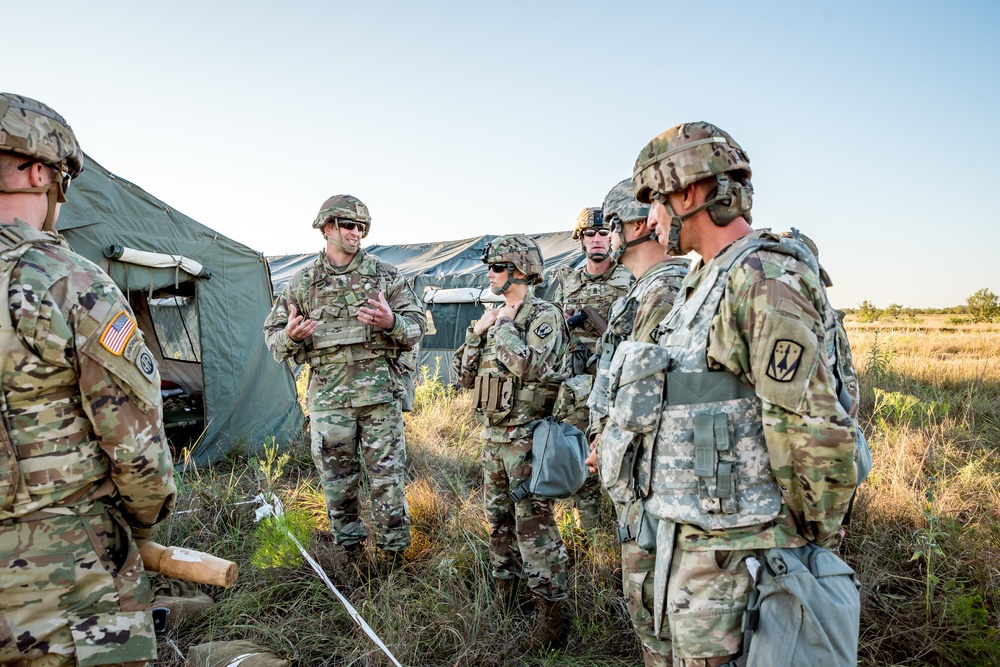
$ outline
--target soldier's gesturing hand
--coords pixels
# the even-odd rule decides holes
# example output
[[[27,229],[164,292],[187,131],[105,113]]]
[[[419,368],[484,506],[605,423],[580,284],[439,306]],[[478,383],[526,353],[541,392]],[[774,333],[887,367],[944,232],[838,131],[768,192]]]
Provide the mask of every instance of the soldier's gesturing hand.
[[[288,321],[285,328],[286,333],[292,341],[300,342],[312,335],[316,328],[318,323],[315,321],[307,319],[298,314],[296,306],[290,303]]]
[[[384,290],[379,291],[378,300],[368,299],[369,307],[362,306],[359,310],[357,318],[361,323],[382,329],[392,329],[395,323],[395,315],[392,310],[386,299]]]

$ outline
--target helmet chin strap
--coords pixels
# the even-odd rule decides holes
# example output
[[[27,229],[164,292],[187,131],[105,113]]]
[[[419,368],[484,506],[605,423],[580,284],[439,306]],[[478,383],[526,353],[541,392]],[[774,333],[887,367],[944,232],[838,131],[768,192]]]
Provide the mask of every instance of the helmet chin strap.
[[[685,254],[681,249],[679,243],[679,236],[683,222],[705,209],[726,199],[725,188],[719,186],[716,196],[711,199],[704,202],[687,213],[681,216],[676,213],[670,204],[668,198],[664,195],[658,197],[658,199],[663,205],[671,217],[668,244],[666,250],[667,254],[675,254],[678,256]],[[720,182],[720,186],[724,184]],[[724,194],[717,194],[721,192]]]
[[[360,248],[360,245],[356,246],[350,246],[346,245],[340,241],[336,241],[329,235],[324,235],[328,243],[343,250],[345,252],[350,255],[356,255]],[[342,239],[338,228],[338,236]]]
[[[621,259],[627,249],[648,241],[657,241],[657,234],[655,230],[647,234],[636,238],[630,241],[624,242],[612,253],[612,258],[614,262],[618,263]],[[624,238],[623,229],[620,233],[623,240]]]
[[[47,209],[46,216],[40,231],[55,231],[55,219],[57,204],[66,202],[67,201],[62,192],[61,183],[62,178],[60,173],[57,180],[53,180],[50,184],[43,186],[24,188],[8,189],[0,184],[0,194],[16,194],[21,193],[30,194],[45,193],[47,196]]]
[[[491,286],[490,290],[493,294],[502,295],[506,293],[513,284],[522,284],[529,285],[531,284],[527,279],[515,278],[513,276],[514,267],[509,265],[507,271],[508,278],[503,285],[496,287]]]
[[[588,259],[599,263],[604,261],[609,257],[609,253],[605,252],[597,252],[595,253],[587,253],[586,255]]]

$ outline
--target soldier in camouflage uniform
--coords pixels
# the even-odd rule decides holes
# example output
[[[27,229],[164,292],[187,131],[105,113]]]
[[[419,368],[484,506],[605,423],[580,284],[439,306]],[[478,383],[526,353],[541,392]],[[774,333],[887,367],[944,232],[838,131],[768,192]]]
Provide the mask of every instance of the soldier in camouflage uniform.
[[[53,229],[71,179],[81,173],[83,155],[67,122],[49,106],[22,96],[0,93],[0,351],[0,410],[0,664],[36,667],[87,665],[143,665],[157,656],[151,614],[152,591],[134,540],[149,537],[154,525],[170,513],[175,493],[171,455],[162,433],[159,373],[125,297],[101,269],[73,252]]]
[[[829,303],[814,255],[801,242],[750,228],[751,172],[745,152],[729,135],[708,122],[678,125],[653,139],[639,154],[632,179],[638,201],[651,204],[650,218],[661,242],[673,255],[696,251],[702,258],[687,277],[670,314],[657,326],[658,346],[634,350],[635,358],[623,361],[634,368],[648,352],[646,367],[667,371],[658,425],[641,437],[644,446],[651,444],[652,456],[637,460],[631,481],[655,527],[654,627],[659,632],[665,614],[673,644],[674,665],[726,665],[741,652],[743,619],[751,583],[746,559],[770,548],[815,545],[836,550],[841,538],[840,526],[855,487],[857,385],[835,312]],[[620,387],[612,405],[612,422],[602,435],[602,450],[610,451],[616,413],[628,422],[630,405],[641,411],[651,394],[638,383]]]
[[[605,320],[612,303],[627,293],[633,282],[632,272],[612,259],[610,244],[611,226],[603,219],[602,208],[585,208],[578,217],[572,236],[581,243],[581,251],[586,255],[586,265],[577,269],[562,269],[557,276],[558,283],[553,303],[561,309],[568,323],[572,323],[567,358],[567,372],[574,375],[586,374],[592,377],[596,371],[596,357],[599,353],[599,336],[586,320],[593,320],[581,309],[588,305]],[[600,482],[596,476],[590,476],[573,498],[579,517],[579,526],[589,534],[597,527],[601,498]],[[586,430],[589,419],[589,411],[584,404],[570,414],[564,416],[557,407],[557,416],[582,430]],[[588,363],[594,357],[595,363]]]
[[[596,473],[600,436],[607,419],[607,372],[610,361],[619,344],[626,339],[652,342],[651,333],[655,326],[670,310],[689,265],[687,259],[665,256],[651,225],[646,219],[650,208],[637,202],[633,194],[631,179],[625,179],[613,187],[605,198],[603,212],[604,218],[613,230],[611,248],[618,262],[629,269],[637,280],[625,297],[615,302],[611,309],[607,331],[600,340],[599,387],[606,387],[590,395],[595,408],[591,411],[588,431],[593,443],[588,465]],[[654,632],[652,620],[654,552],[639,547],[632,529],[640,515],[641,503],[636,500],[628,503],[615,502],[620,528],[615,532],[621,543],[623,590],[629,615],[638,633],[646,667],[664,667],[671,663],[670,640]]]
[[[540,598],[540,606],[527,649],[532,650],[561,641],[566,633],[562,620],[562,601],[568,597],[567,576],[567,554],[554,518],[554,501],[531,495],[515,503],[508,494],[531,477],[532,421],[548,415],[554,404],[566,342],[564,320],[558,308],[536,297],[529,286],[540,282],[544,264],[538,244],[526,235],[499,236],[485,249],[483,261],[488,264],[491,290],[504,296],[504,306],[491,309],[470,325],[465,343],[457,352],[459,385],[472,389],[472,401],[477,419],[483,424],[486,512],[490,526],[491,572],[498,581],[500,598],[509,601],[515,594],[518,581],[526,578],[529,589]]]
[[[370,229],[371,220],[366,205],[351,195],[337,195],[324,202],[312,226],[322,232],[327,244],[314,263],[296,274],[276,301],[264,325],[266,343],[279,363],[290,358],[311,368],[308,392],[313,456],[324,489],[330,524],[336,543],[356,554],[367,537],[367,530],[359,515],[358,489],[363,466],[370,480],[373,521],[380,527],[375,543],[394,563],[410,543],[410,519],[404,485],[406,455],[401,405],[406,393],[405,370],[398,358],[418,344],[426,328],[424,309],[396,268],[363,251],[360,244]]]

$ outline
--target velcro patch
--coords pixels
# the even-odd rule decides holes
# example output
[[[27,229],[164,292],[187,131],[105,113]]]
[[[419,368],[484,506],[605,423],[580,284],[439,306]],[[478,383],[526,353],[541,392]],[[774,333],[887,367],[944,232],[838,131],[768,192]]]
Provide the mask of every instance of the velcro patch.
[[[151,354],[145,346],[143,346],[135,361],[135,365],[148,381],[152,381],[154,377],[154,373],[156,369],[155,363]]]
[[[106,328],[100,339],[101,345],[107,350],[116,356],[120,356],[130,338],[137,328],[135,320],[129,315],[127,311],[122,310]]]
[[[784,339],[780,339],[775,342],[767,368],[766,375],[777,382],[790,382],[794,379],[803,351],[803,346],[795,341]]]
[[[553,332],[553,327],[547,323],[543,322],[537,326],[534,330],[534,334],[543,339],[545,338]]]

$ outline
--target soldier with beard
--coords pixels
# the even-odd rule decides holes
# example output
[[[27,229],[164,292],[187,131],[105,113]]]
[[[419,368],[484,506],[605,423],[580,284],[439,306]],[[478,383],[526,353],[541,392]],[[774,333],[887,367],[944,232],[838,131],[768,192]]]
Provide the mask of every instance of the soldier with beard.
[[[398,364],[399,356],[418,344],[426,329],[425,311],[411,288],[394,267],[366,253],[359,245],[370,229],[371,220],[367,207],[353,195],[337,195],[325,201],[312,226],[320,230],[327,244],[314,263],[296,274],[276,301],[264,325],[266,341],[276,360],[308,364],[311,371],[308,393],[312,439],[312,453],[325,493],[331,530],[336,543],[357,554],[368,534],[359,513],[358,490],[363,467],[370,480],[373,521],[380,527],[375,542],[394,564],[410,543],[410,517],[404,489],[405,447],[401,402],[405,394],[404,369]]]

